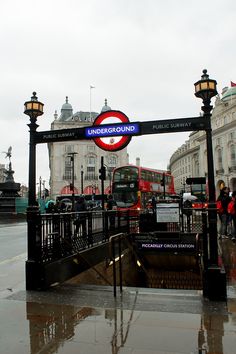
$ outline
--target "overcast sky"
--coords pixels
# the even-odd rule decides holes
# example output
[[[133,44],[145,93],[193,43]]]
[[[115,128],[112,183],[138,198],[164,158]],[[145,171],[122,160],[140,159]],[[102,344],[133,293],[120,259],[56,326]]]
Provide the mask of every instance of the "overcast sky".
[[[75,111],[90,111],[90,85],[96,86],[91,92],[91,103],[92,111],[100,112],[106,97],[111,108],[123,111],[131,121],[139,121],[180,118],[198,116],[201,108],[201,100],[194,97],[194,82],[200,79],[203,69],[207,67],[210,77],[217,80],[219,94],[231,81],[236,81],[236,37],[235,33],[236,1],[232,0],[105,0],[41,0],[37,2],[28,0],[2,0],[0,15],[0,54],[1,85],[0,104],[0,152],[5,151],[12,145],[12,165],[15,172],[15,181],[28,185],[28,117],[23,114],[24,102],[29,99],[35,90],[40,101],[44,103],[44,115],[38,118],[39,130],[49,130],[56,109],[59,113],[67,95]],[[134,163],[137,156],[141,157],[141,164],[148,167],[165,169],[172,153],[187,140],[189,133],[180,133],[134,137],[128,147],[130,162]],[[48,182],[49,176],[47,147],[40,145],[37,149],[37,180],[40,176]],[[0,153],[0,163],[7,163],[5,155]]]

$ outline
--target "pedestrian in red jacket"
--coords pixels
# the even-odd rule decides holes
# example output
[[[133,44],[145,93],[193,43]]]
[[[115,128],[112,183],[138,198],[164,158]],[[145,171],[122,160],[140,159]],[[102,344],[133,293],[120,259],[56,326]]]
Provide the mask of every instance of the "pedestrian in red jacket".
[[[235,190],[232,194],[230,203],[228,205],[228,213],[230,217],[232,224],[232,238],[231,238],[234,243],[236,240],[236,192]]]

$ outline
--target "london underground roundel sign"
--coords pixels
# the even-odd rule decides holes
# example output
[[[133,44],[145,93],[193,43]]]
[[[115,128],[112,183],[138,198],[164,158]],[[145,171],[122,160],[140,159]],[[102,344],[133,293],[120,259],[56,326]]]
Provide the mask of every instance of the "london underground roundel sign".
[[[117,151],[122,149],[127,146],[130,141],[132,137],[132,133],[135,133],[138,128],[137,124],[131,124],[128,118],[125,114],[120,111],[111,110],[102,113],[96,118],[94,122],[93,127],[86,131],[86,136],[92,138],[97,146],[104,150],[109,151]],[[103,137],[95,137],[101,135]]]

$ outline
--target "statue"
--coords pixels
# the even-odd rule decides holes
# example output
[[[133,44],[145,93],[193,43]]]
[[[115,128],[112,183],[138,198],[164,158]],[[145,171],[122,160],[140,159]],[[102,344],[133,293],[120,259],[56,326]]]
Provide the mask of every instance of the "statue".
[[[4,182],[0,183],[0,191],[2,191],[2,193],[0,193],[0,213],[1,211],[8,212],[15,212],[16,210],[15,199],[21,196],[17,193],[20,191],[20,183],[15,183],[14,178],[13,179],[14,172],[12,169],[11,156],[12,158],[12,147],[10,146],[7,151],[3,151],[1,152],[5,154],[5,158],[9,159],[8,169],[3,170],[5,175],[6,175],[5,180]]]
[[[12,147],[11,146],[9,147],[7,152],[3,151],[4,152],[1,152],[6,154],[5,158],[9,158],[9,163],[12,155]]]
[[[9,158],[9,171],[13,170],[12,169],[11,162],[12,151],[12,147],[11,146],[9,147],[7,152],[1,152],[6,154],[5,158]]]

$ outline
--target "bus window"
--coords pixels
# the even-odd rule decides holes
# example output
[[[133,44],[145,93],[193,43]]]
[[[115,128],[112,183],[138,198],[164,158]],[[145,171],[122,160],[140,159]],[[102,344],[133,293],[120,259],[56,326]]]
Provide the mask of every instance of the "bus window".
[[[141,178],[142,180],[146,180],[146,171],[142,169],[141,172]]]
[[[126,166],[127,167],[118,168],[114,173],[114,182],[135,181],[138,179],[138,170],[136,167]]]
[[[159,173],[154,173],[154,182],[156,183],[160,183],[162,177],[160,176],[163,176]]]
[[[116,201],[118,209],[119,208],[129,208],[135,205],[138,201],[138,196],[137,191],[131,191],[127,192],[114,192],[113,194],[115,202]]]

